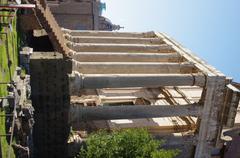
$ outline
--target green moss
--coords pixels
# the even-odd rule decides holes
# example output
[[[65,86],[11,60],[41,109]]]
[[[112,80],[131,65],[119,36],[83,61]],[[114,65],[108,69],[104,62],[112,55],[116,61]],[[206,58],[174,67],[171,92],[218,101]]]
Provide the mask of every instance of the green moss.
[[[7,141],[5,137],[1,137],[1,144],[2,156],[3,158],[7,158],[8,148],[9,146]],[[5,117],[1,117],[0,120],[0,131],[1,135],[6,133],[5,122]],[[5,113],[5,111],[3,110],[1,110],[0,115],[4,115]]]
[[[14,70],[18,63],[17,55],[18,53],[16,48],[18,47],[17,44],[16,21],[16,17],[13,21],[12,24],[13,32],[11,32],[2,25],[4,23],[8,23],[9,19],[9,17],[5,17],[0,19],[0,41],[1,39],[0,48],[0,82],[9,82],[10,80],[10,74],[13,74]],[[0,157],[4,158],[8,158],[7,157],[9,146],[7,142],[6,137],[0,137],[1,148],[2,154]],[[4,117],[0,117],[0,134],[5,136],[6,132],[5,121],[7,119]],[[6,96],[7,94],[6,85],[0,85],[0,97]],[[9,58],[12,62],[12,65],[10,69],[8,67],[8,57],[7,52],[8,50],[10,55]],[[6,111],[5,109],[0,109],[0,115],[5,115]],[[11,147],[11,153],[10,157],[12,158],[16,157],[15,156]],[[7,0],[0,0],[1,5],[2,4],[7,4]],[[1,13],[0,14],[5,15],[9,14],[9,12],[5,11],[1,11]],[[8,36],[9,37],[7,40],[6,34],[2,34],[6,32],[7,30]]]
[[[1,31],[0,38],[1,42],[0,47],[0,82],[10,82],[11,78],[14,74],[15,69],[18,64],[18,41],[19,41],[17,33],[16,19],[15,17],[11,24],[12,26],[12,33],[8,28],[4,28],[4,26],[0,26]],[[8,153],[9,145],[7,142],[6,137],[1,137],[1,142],[2,158],[6,158]],[[2,135],[6,134],[5,121],[6,117],[1,117],[0,120],[0,134]],[[7,94],[7,86],[2,84],[0,84],[0,97],[6,96]],[[4,109],[0,109],[0,115],[4,115],[6,111]],[[15,156],[11,147],[11,158],[14,158]],[[9,19],[5,18],[0,22],[7,22],[8,20]],[[10,59],[11,62],[10,67],[8,64]],[[7,14],[5,11],[3,14]],[[7,37],[6,35],[7,32]]]

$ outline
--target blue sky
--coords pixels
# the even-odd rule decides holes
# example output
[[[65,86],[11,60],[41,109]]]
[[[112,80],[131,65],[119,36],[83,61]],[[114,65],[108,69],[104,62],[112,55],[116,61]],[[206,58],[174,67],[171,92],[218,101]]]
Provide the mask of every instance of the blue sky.
[[[101,0],[107,4],[107,9],[104,13],[105,16],[112,20],[113,23],[122,25],[126,28],[122,31],[150,31],[152,30],[166,33],[191,50],[196,54],[227,75],[234,78],[234,80],[240,82],[240,6],[240,0]]]

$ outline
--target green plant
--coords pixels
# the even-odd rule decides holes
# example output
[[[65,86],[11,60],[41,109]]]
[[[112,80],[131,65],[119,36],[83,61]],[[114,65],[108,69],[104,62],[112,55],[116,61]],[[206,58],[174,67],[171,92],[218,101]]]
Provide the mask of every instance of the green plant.
[[[77,157],[80,158],[173,158],[179,154],[179,150],[171,150],[159,149],[164,142],[163,141],[155,140],[151,136],[146,129],[128,129],[124,130],[114,131],[111,133],[104,131],[100,131],[96,133],[90,135],[86,141],[86,146],[82,147]]]
[[[173,158],[177,156],[180,152],[180,150],[171,150],[159,149],[161,150],[152,152],[151,157],[154,158]]]

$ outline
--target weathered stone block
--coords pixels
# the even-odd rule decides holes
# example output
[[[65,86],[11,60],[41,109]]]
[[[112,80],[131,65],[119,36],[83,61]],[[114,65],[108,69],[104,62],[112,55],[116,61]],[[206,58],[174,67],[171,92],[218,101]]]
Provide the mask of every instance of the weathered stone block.
[[[68,116],[69,107],[70,101],[69,92],[68,77],[68,73],[71,68],[69,63],[61,54],[52,52],[40,52],[32,54],[30,62],[31,76],[32,98],[32,103],[35,109],[35,122],[33,134],[34,144],[34,157],[41,158],[52,158],[67,157],[68,150],[66,147],[69,133]]]

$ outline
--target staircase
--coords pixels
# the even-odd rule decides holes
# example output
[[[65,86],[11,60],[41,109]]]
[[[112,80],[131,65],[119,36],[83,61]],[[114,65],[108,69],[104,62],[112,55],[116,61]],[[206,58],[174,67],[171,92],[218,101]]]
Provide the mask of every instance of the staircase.
[[[64,37],[63,38],[63,33],[60,28],[49,8],[44,0],[31,0],[28,2],[35,4],[36,4],[35,12],[36,16],[38,19],[43,28],[45,29],[48,34],[49,38],[52,43],[55,50],[56,51],[62,54],[63,54],[64,57],[69,57],[71,53],[70,54],[70,50],[66,45],[66,41]]]

